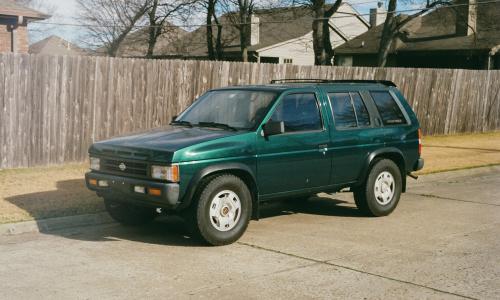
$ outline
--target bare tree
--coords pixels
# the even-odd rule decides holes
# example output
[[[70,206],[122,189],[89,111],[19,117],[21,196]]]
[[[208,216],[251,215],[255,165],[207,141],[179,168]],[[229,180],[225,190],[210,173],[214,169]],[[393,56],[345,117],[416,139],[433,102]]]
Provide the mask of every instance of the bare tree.
[[[397,8],[398,0],[389,0],[387,16],[384,25],[380,42],[377,63],[378,67],[384,67],[387,63],[387,58],[394,41],[398,35],[402,34],[401,31],[404,26],[414,19],[440,6],[451,5],[451,1],[436,0],[438,1],[427,0],[424,8],[411,15],[407,15],[397,14]]]
[[[148,47],[146,57],[151,58],[154,54],[154,49],[159,37],[168,32],[174,30],[174,28],[170,26],[165,26],[168,20],[172,17],[182,15],[189,16],[189,10],[188,8],[195,4],[198,0],[149,0],[149,5],[147,9],[147,17],[149,22],[148,33]]]
[[[327,0],[292,0],[291,5],[299,5],[307,7],[311,10],[313,18],[312,26],[313,34],[313,46],[315,62],[315,65],[331,65],[334,53],[330,38],[330,27],[329,23],[330,19],[338,10],[342,4],[344,0],[334,0],[333,4],[327,3]]]
[[[251,28],[251,18],[255,8],[255,0],[224,0],[223,5],[223,9],[227,12],[225,16],[228,21],[238,30],[240,43],[241,60],[244,62],[248,62],[248,47],[250,46]]]
[[[219,20],[217,16],[216,10],[219,0],[205,0],[202,4],[206,10],[206,30],[207,48],[208,56],[210,60],[221,60],[223,56],[222,41],[222,25]],[[217,33],[215,37],[215,46],[214,43],[214,39],[213,26],[212,19],[217,29]]]
[[[314,18],[312,26],[313,32],[313,46],[315,58],[315,65],[331,65],[334,53],[330,38],[330,29],[329,22],[334,13],[338,10],[342,3],[342,0],[336,0],[333,5],[327,5],[325,0],[310,0],[310,6],[313,12]]]
[[[128,34],[132,31],[139,22],[143,21],[145,14],[151,6],[151,0],[122,0],[118,1],[112,0],[77,0],[80,7],[80,19],[83,20],[90,40],[86,42],[92,46],[104,46],[108,55],[112,56],[116,56],[118,50],[120,45]]]

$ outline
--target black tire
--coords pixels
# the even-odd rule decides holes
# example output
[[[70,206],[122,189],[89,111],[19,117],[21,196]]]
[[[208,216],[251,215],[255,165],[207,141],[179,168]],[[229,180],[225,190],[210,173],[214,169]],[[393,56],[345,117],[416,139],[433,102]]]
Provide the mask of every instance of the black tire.
[[[143,207],[121,202],[111,199],[104,199],[105,206],[107,211],[112,218],[118,222],[124,225],[133,226],[137,226],[146,224],[154,220],[158,214],[154,208]]]
[[[209,244],[215,246],[231,244],[239,239],[246,230],[252,215],[252,195],[246,184],[237,176],[230,174],[222,174],[210,178],[204,181],[200,187],[196,200],[187,215],[189,224],[194,234]],[[217,222],[213,226],[210,214],[212,201],[217,195],[224,191],[231,191],[235,193],[239,199],[241,209],[238,211],[239,219],[234,223],[234,227],[226,231],[222,231],[216,228]]]
[[[402,176],[399,168],[392,160],[386,159],[381,159],[376,161],[375,161],[363,185],[354,190],[354,198],[356,205],[364,214],[372,216],[385,216],[390,214],[396,207],[400,199],[402,188]],[[375,195],[375,184],[378,177],[384,172],[388,172],[392,176],[394,185],[393,188],[394,193],[388,203],[384,204],[381,204],[381,198],[377,199]]]

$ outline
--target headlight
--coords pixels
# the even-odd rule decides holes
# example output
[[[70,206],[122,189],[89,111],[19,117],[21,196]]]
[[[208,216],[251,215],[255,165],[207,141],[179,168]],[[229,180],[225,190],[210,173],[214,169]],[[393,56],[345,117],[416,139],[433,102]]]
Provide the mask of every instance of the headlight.
[[[180,177],[179,174],[179,166],[177,165],[165,166],[155,166],[154,164],[151,168],[151,174],[152,178],[159,179],[161,179],[173,182],[179,182]]]
[[[92,170],[96,170],[96,171],[100,170],[100,160],[99,158],[91,157],[90,158],[90,169]]]

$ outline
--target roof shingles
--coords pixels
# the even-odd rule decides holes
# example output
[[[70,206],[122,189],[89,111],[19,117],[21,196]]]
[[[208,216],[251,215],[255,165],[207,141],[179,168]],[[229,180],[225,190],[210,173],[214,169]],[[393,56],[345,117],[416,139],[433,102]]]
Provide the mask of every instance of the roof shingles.
[[[15,2],[11,0],[0,0],[0,15],[7,16],[22,16],[26,18],[31,19],[41,20],[46,19],[50,17],[50,15],[42,13],[33,9],[26,7]]]
[[[500,4],[496,3],[478,5],[478,11],[476,33],[471,35],[462,35],[456,34],[456,10],[446,7],[442,7],[421,17],[416,18],[403,27],[402,31],[403,36],[399,37],[390,52],[399,51],[430,51],[453,50],[488,50],[500,44],[500,24],[496,21],[500,15]],[[335,49],[336,54],[373,54],[378,52],[382,30],[384,25],[381,24],[364,33],[340,46]]]

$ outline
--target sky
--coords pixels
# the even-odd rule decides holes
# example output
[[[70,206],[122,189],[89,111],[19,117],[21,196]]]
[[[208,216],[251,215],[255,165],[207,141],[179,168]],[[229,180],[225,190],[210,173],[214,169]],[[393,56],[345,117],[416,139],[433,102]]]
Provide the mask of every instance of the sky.
[[[30,42],[33,43],[52,35],[56,35],[71,42],[81,45],[83,44],[84,34],[82,27],[47,24],[42,24],[32,23],[30,26]],[[75,0],[44,0],[43,3],[41,10],[53,16],[53,17],[46,21],[49,23],[76,24],[77,23],[76,16],[78,16],[78,6]],[[375,7],[377,2],[376,0],[347,0],[362,14],[369,12],[369,8]],[[46,11],[48,7],[50,11]]]
[[[42,7],[38,9],[53,16],[46,22],[59,23],[67,23],[72,24],[77,23],[73,16],[76,16],[78,11],[76,0],[44,0],[42,6]],[[31,23],[30,28],[33,27],[30,37],[30,42],[32,43],[52,35],[57,35],[69,41],[78,43],[81,36],[81,28],[70,26],[64,26],[48,24],[46,25]]]

